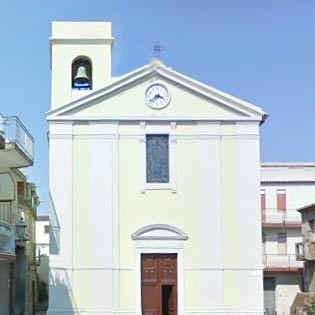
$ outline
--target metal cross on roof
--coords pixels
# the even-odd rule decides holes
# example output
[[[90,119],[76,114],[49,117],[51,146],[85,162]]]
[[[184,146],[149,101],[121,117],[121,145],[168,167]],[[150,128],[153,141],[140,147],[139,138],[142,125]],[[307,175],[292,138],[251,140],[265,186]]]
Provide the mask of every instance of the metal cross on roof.
[[[159,57],[161,53],[162,52],[164,51],[164,47],[160,45],[161,44],[157,41],[153,46],[152,48],[155,54],[155,57]]]

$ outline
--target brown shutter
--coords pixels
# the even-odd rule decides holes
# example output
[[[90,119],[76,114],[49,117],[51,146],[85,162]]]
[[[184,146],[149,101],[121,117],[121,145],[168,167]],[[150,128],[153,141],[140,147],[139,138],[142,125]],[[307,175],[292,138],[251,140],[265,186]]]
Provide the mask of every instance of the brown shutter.
[[[277,210],[286,210],[286,190],[282,189],[278,189],[277,192]]]
[[[263,188],[260,192],[261,200],[261,210],[266,210],[266,194],[264,189]]]

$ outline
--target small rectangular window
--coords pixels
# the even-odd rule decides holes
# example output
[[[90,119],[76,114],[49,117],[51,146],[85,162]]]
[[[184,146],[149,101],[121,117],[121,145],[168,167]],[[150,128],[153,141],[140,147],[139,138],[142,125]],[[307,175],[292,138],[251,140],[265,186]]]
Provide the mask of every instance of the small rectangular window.
[[[44,228],[44,233],[47,234],[49,233],[49,225],[45,225]]]
[[[278,235],[278,254],[281,255],[286,255],[287,253],[287,234],[282,232],[279,232]]]
[[[266,210],[266,194],[264,189],[261,189],[260,193],[261,201],[261,210]]]
[[[278,189],[277,192],[277,210],[286,210],[286,190],[282,189]]]
[[[266,233],[264,232],[262,232],[262,244],[263,254],[266,254]]]
[[[146,175],[147,183],[169,183],[169,135],[146,135]]]

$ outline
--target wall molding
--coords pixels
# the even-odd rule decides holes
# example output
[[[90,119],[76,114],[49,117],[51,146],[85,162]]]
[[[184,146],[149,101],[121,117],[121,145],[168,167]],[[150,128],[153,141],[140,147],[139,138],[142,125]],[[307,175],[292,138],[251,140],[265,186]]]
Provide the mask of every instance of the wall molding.
[[[165,224],[151,224],[153,225],[148,225],[141,228],[134,232],[130,237],[134,240],[187,240],[188,238],[187,234],[183,232],[183,231],[173,226]]]

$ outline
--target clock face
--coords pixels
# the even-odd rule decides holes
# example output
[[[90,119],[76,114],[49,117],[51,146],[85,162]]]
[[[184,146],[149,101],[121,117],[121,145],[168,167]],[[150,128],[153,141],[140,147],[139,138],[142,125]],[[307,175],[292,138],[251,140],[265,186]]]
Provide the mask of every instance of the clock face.
[[[170,100],[170,94],[168,90],[164,85],[157,83],[153,84],[148,87],[145,93],[145,99],[147,103],[151,108],[156,109],[161,109],[167,106]]]

